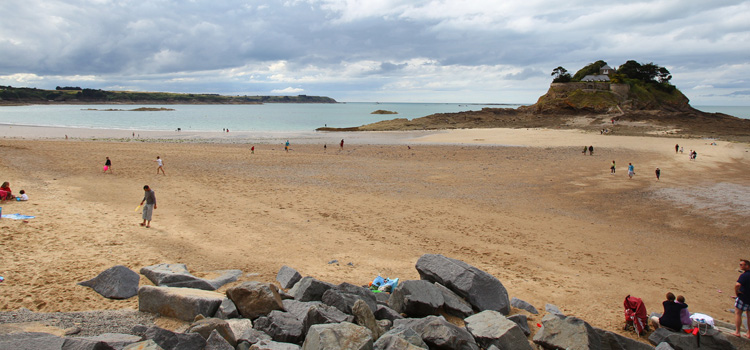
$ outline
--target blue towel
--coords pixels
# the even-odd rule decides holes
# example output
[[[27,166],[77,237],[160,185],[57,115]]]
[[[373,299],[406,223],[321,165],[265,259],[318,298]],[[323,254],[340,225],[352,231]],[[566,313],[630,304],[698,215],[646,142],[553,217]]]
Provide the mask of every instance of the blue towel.
[[[28,219],[32,219],[36,217],[34,216],[22,215],[17,213],[15,214],[10,214],[2,215],[2,218],[12,219],[19,220]]]

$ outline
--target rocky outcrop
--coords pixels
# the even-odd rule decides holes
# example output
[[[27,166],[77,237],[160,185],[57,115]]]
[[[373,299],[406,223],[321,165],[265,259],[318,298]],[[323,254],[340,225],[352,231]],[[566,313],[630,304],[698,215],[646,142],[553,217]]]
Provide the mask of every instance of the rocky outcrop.
[[[242,274],[242,270],[224,270],[211,272],[220,276],[212,279],[202,279],[191,274],[187,269],[186,264],[159,264],[145,267],[139,271],[157,286],[193,288],[207,290],[215,290],[230,282],[236,281],[238,277]]]

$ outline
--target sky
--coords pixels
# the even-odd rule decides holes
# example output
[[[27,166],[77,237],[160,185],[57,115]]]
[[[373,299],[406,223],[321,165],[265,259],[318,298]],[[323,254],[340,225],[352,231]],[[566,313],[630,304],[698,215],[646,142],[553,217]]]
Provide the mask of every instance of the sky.
[[[236,95],[324,95],[343,102],[446,102],[532,104],[548,90],[553,69],[562,66],[572,73],[600,59],[615,68],[629,60],[665,66],[673,75],[672,82],[696,105],[750,105],[750,1],[700,0],[610,1],[578,0],[559,1],[543,0],[505,1],[463,0],[260,0],[256,1],[146,0],[1,0],[0,5],[0,85],[49,89],[64,85],[107,90],[158,91]]]

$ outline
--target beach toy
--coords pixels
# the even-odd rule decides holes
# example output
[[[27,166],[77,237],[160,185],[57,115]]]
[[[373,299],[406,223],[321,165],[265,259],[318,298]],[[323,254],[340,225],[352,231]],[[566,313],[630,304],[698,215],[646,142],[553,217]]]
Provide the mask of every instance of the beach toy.
[[[1,275],[0,277],[0,282],[3,282],[4,280],[4,279]]]
[[[139,205],[135,208],[134,212],[137,212],[141,207],[141,205]]]

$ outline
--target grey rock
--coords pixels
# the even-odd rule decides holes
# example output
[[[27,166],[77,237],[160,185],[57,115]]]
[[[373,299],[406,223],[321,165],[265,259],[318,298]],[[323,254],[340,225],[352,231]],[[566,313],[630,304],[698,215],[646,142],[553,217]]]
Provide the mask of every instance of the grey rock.
[[[215,313],[214,317],[222,319],[226,319],[237,318],[240,316],[238,310],[236,306],[232,300],[228,298],[224,298],[224,299]]]
[[[165,350],[157,344],[157,343],[150,339],[148,340],[142,341],[135,343],[129,345],[123,348],[123,350]]]
[[[285,265],[281,267],[281,268],[277,274],[276,279],[280,284],[282,288],[288,289],[293,287],[295,283],[297,283],[302,277],[299,272],[292,268]]]
[[[323,303],[319,301],[302,302],[294,300],[282,300],[283,306],[286,311],[292,314],[301,321],[303,321],[307,315],[308,311],[312,306],[316,305],[320,305]]]
[[[672,346],[665,342],[661,342],[663,343],[659,343],[655,348],[655,350],[675,350]]]
[[[366,328],[347,322],[335,324],[319,324],[311,327],[301,349],[310,350],[369,350],[373,349],[373,340],[370,331]]]
[[[602,341],[601,345],[602,349],[621,350],[654,350],[653,346],[649,345],[627,337],[608,331],[603,330],[598,328],[594,328],[599,335]]]
[[[210,334],[206,340],[206,345],[204,350],[235,350],[235,346],[231,345],[215,328]]]
[[[556,305],[547,303],[546,305],[545,303],[545,310],[547,313],[557,315],[564,316],[564,314],[562,312]]]
[[[479,345],[485,348],[494,345],[501,349],[533,350],[524,333],[516,323],[507,319],[502,313],[492,310],[486,310],[465,319],[466,327]]]
[[[381,336],[374,344],[374,349],[379,350],[405,350],[428,349],[427,344],[422,340],[421,336],[412,329],[407,327],[398,327],[390,330]]]
[[[727,340],[726,336],[716,329],[708,329],[705,333],[700,335],[700,346],[698,346],[698,337],[684,333],[672,332],[664,328],[659,328],[649,336],[649,341],[653,344],[659,344],[663,342],[668,344],[676,349],[685,350],[702,350],[735,349],[735,346]],[[659,338],[663,340],[658,341]]]
[[[446,287],[439,283],[435,282],[434,284],[442,294],[444,299],[444,303],[443,307],[446,313],[457,317],[464,318],[470,316],[474,314],[474,312],[471,305],[466,301],[452,291]]]
[[[159,264],[141,268],[140,273],[144,275],[156,285],[161,286],[191,288],[207,290],[215,290],[227,283],[235,281],[242,274],[242,270],[227,270],[213,271],[213,273],[219,274],[219,277],[212,279],[202,279],[191,274],[187,269],[186,264]]]
[[[374,314],[377,320],[388,320],[393,321],[397,319],[401,319],[404,317],[399,313],[387,306],[378,304],[378,308]]]
[[[533,342],[547,349],[601,349],[602,340],[595,330],[587,323],[579,318],[562,316],[552,314],[548,314],[542,320],[543,327],[534,335]]]
[[[227,297],[233,301],[237,308],[240,315],[246,318],[254,319],[260,316],[265,315],[274,310],[283,310],[283,303],[276,286],[272,284],[256,282],[245,282],[239,285],[227,289],[226,293]]]
[[[531,333],[528,323],[528,319],[526,315],[520,314],[515,314],[517,315],[512,315],[506,318],[516,323],[526,336],[529,336]]]
[[[304,302],[307,301],[321,301],[324,293],[328,290],[335,287],[335,286],[329,283],[316,280],[312,277],[307,276],[303,278],[295,284],[289,292],[293,296],[295,300]]]
[[[104,297],[112,299],[127,299],[137,295],[138,291],[140,277],[137,273],[122,265],[116,265],[102,272],[94,278],[77,284],[84,286],[89,287]]]
[[[359,300],[363,300],[372,310],[377,310],[377,305],[374,296],[364,296],[357,294],[344,292],[337,289],[330,289],[325,291],[321,299],[323,303],[335,307],[345,313],[351,314],[353,305]]]
[[[214,292],[197,289],[185,288],[142,286],[139,290],[139,311],[155,313],[164,316],[171,317],[190,322],[194,320],[197,315],[209,316],[215,314],[219,306],[224,299],[224,295]]]
[[[391,320],[387,320],[377,320],[376,321],[386,332],[392,328],[393,323]]]
[[[302,348],[298,345],[289,343],[277,342],[269,340],[264,340],[251,346],[249,349],[254,350],[298,350]]]
[[[142,337],[129,334],[113,333],[105,333],[97,336],[87,337],[82,337],[77,339],[85,339],[97,342],[101,342],[105,343],[113,348],[118,350],[122,349],[126,346],[140,341]]]
[[[212,333],[216,332],[220,335],[233,347],[234,347],[238,344],[233,331],[227,321],[217,318],[206,318],[193,322],[184,333],[199,333],[204,339],[208,340]]]
[[[527,311],[534,315],[539,314],[538,310],[532,305],[529,303],[525,301],[515,297],[513,297],[510,301],[510,305],[513,307]]]
[[[394,321],[394,328],[400,328],[404,327],[413,329],[431,349],[479,350],[479,348],[472,335],[465,329],[447,322],[444,318],[436,316],[428,316],[424,318],[407,318]]]
[[[254,328],[268,334],[274,341],[292,343],[301,343],[304,339],[304,335],[303,322],[290,313],[275,310],[270,312],[267,316],[260,317],[254,321]]]
[[[99,341],[90,340],[81,338],[66,338],[61,348],[63,350],[112,350],[116,349],[112,347],[103,342]]]
[[[358,300],[352,308],[352,314],[355,316],[355,320],[358,325],[368,328],[371,331],[373,340],[377,340],[385,331],[377,322],[373,313],[367,304],[362,300]]]
[[[177,333],[154,326],[148,329],[143,336],[145,340],[151,339],[164,350],[201,350],[205,348],[206,342],[203,337],[196,333]]]
[[[476,311],[493,310],[498,311],[506,315],[510,312],[510,304],[507,291],[500,281],[493,276],[479,269],[464,262],[446,257],[442,255],[426,254],[418,259],[416,266],[421,279],[433,282],[437,282],[447,287],[461,297],[467,300]]]
[[[397,312],[406,314],[411,317],[421,317],[429,315],[438,315],[438,309],[444,304],[443,295],[433,283],[423,280],[412,280],[410,281],[404,281],[398,285],[391,295],[389,302],[389,306]]]
[[[257,334],[252,334],[252,332],[259,333],[263,333],[253,329],[252,321],[248,319],[244,318],[227,319],[226,321],[234,336],[238,344],[241,340],[245,340],[251,343],[251,344],[257,342],[257,339],[253,341],[250,341],[249,337],[252,337]],[[270,336],[266,336],[270,341]]]
[[[376,299],[376,303],[379,305],[387,305],[390,295],[390,293],[381,292],[375,293],[373,291],[373,295],[374,293]]]
[[[290,294],[289,294],[282,289],[280,289],[279,291],[280,297],[281,295],[282,300],[294,299],[292,295]]]
[[[60,350],[66,339],[48,333],[32,332],[20,332],[18,333],[3,334],[0,337],[0,349],[36,350]]]
[[[308,310],[308,312],[303,321],[303,326],[305,333],[314,325],[319,324],[325,324],[347,322],[354,322],[354,317],[346,314],[334,307],[323,304],[312,305]]]

